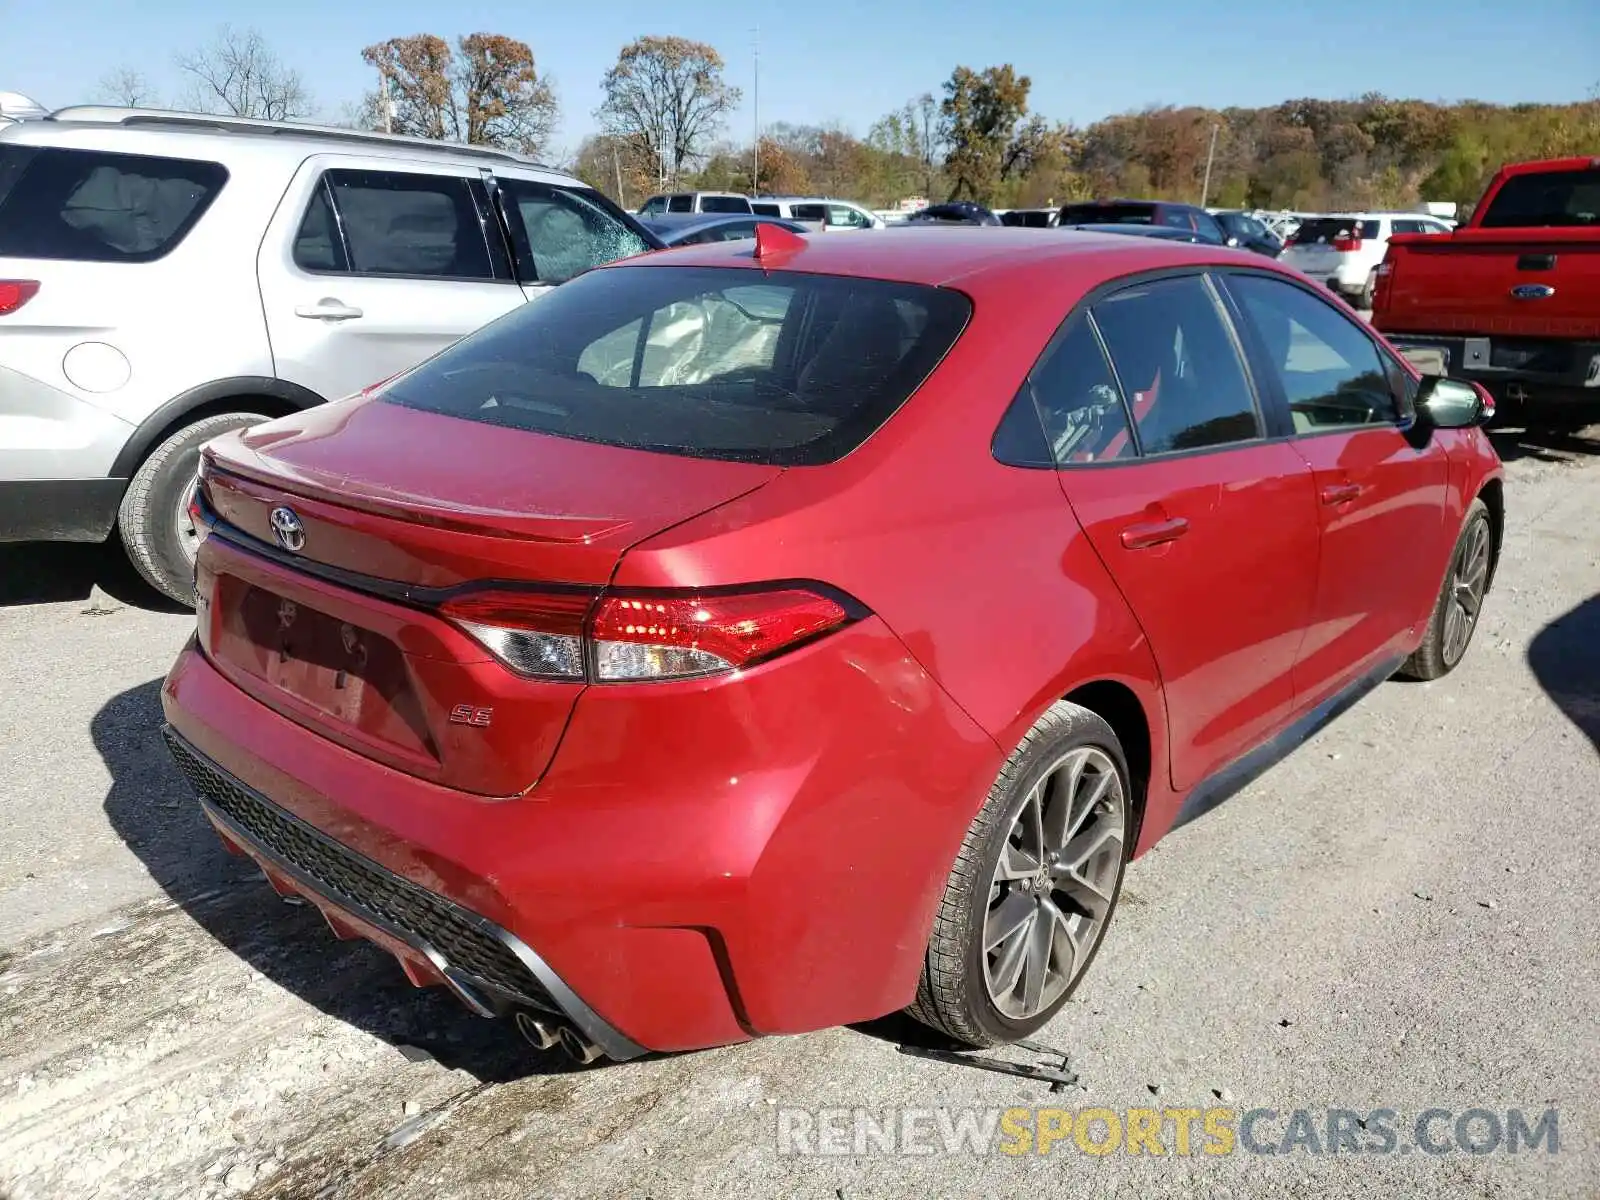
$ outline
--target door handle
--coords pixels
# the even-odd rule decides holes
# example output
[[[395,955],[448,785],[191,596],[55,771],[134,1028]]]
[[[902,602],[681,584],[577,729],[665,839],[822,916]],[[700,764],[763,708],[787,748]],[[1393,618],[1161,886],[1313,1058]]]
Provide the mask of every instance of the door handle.
[[[1320,494],[1322,503],[1326,505],[1335,505],[1349,502],[1358,499],[1362,492],[1362,488],[1357,484],[1351,483],[1329,484],[1322,488]]]
[[[298,318],[333,320],[339,321],[361,318],[364,310],[346,305],[334,298],[325,298],[312,305],[299,305],[293,311]]]
[[[1182,537],[1188,531],[1189,523],[1185,518],[1174,518],[1163,521],[1146,523],[1132,526],[1121,532],[1121,541],[1125,548],[1132,549],[1148,548],[1167,543]]]

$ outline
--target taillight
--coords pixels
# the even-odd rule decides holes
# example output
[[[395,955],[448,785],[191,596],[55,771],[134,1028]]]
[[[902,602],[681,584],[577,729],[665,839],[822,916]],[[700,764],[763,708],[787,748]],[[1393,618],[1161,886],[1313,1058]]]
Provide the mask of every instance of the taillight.
[[[490,591],[464,594],[441,604],[440,613],[473,637],[505,665],[524,677],[559,681],[628,682],[682,679],[712,675],[752,666],[846,624],[852,618],[843,602],[815,591],[796,587],[719,593],[614,593]]]
[[[1376,269],[1376,280],[1372,301],[1373,312],[1387,309],[1393,278],[1393,263],[1388,254]]]
[[[39,281],[27,280],[0,280],[0,316],[10,315],[18,310],[38,293],[40,286]]]

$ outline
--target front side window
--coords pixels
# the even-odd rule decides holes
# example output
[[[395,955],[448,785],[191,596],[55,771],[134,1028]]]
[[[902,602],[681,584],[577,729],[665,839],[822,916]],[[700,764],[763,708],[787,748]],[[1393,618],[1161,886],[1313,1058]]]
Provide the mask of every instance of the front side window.
[[[690,213],[694,211],[694,196],[686,194],[678,194],[670,197],[667,210],[671,213]]]
[[[1142,451],[1146,454],[1186,451],[1241,442],[1260,437],[1261,428],[1254,395],[1224,317],[1207,283],[1200,276],[1186,276],[1133,285],[1095,304],[1092,311],[1137,426]]]
[[[342,229],[349,271],[355,274],[473,281],[494,279],[478,209],[466,179],[457,176],[354,170],[330,170],[323,175]],[[309,208],[296,245],[296,262],[307,270],[323,269],[312,264],[322,252],[315,231],[320,220],[316,206],[327,203],[320,187]]]
[[[647,250],[645,240],[600,202],[598,193],[582,193],[571,189],[525,180],[503,178],[496,181],[506,200],[505,208],[517,252],[519,280],[525,283],[562,283],[594,267]]]
[[[700,211],[704,213],[748,213],[752,210],[749,201],[743,197],[706,195],[700,198]]]
[[[741,268],[639,266],[592,271],[492,323],[394,382],[382,395],[389,402],[475,421],[604,444],[695,457],[785,465],[832,462],[864,441],[912,395],[959,337],[971,313],[970,301],[958,291],[930,286],[780,271],[758,273]]]
[[[639,215],[644,216],[660,215],[667,211],[668,200],[666,196],[656,195],[647,200],[639,211]]]
[[[1233,276],[1226,282],[1262,343],[1269,367],[1283,391],[1297,434],[1312,434],[1333,429],[1397,422],[1398,416],[1390,372],[1376,343],[1332,305],[1290,283],[1254,275]]]
[[[226,168],[215,162],[48,147],[0,145],[0,257],[10,257],[115,263],[147,263],[165,256],[180,244],[214,200],[228,178]]]
[[[849,228],[867,228],[871,223],[863,214],[852,208],[844,205],[830,204],[827,210],[827,222],[829,226]]]
[[[773,217],[782,217],[779,205],[774,203],[757,202],[752,204],[752,211],[758,215]]]

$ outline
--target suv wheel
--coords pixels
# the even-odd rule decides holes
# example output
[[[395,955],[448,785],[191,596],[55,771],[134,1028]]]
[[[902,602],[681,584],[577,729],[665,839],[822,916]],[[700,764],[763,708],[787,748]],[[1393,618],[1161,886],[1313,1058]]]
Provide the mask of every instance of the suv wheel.
[[[964,839],[936,917],[916,1000],[908,1012],[918,1020],[972,1046],[995,1046],[1027,1037],[1047,1023],[1064,1004],[1094,958],[1116,905],[1131,844],[1131,788],[1124,754],[1110,724],[1088,709],[1063,701],[1052,706],[1010,756]]]
[[[1400,674],[1412,679],[1424,681],[1440,678],[1459,664],[1475,631],[1488,584],[1492,536],[1488,511],[1482,499],[1475,499],[1459,536],[1422,643],[1400,668]]]
[[[194,603],[193,569],[198,540],[187,506],[195,485],[201,446],[224,433],[271,419],[265,415],[245,411],[212,415],[179,429],[159,444],[135,472],[119,508],[119,530],[130,559],[141,576],[153,587],[182,604]]]

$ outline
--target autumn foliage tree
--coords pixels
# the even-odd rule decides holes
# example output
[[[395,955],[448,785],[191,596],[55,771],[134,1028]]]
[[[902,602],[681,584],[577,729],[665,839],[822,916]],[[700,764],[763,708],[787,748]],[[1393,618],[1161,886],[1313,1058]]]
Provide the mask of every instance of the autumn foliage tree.
[[[704,160],[728,113],[738,105],[741,92],[724,81],[724,60],[712,46],[678,37],[644,36],[626,45],[602,81],[604,100],[595,114],[606,133],[625,142],[637,158],[657,163],[662,185],[674,184],[687,166]]]
[[[454,49],[442,38],[428,33],[399,37],[369,46],[362,53],[363,59],[381,73],[389,94],[368,96],[363,121],[382,129],[386,102],[390,107],[389,126],[395,133],[511,149],[538,157],[548,146],[559,112],[558,102],[548,81],[539,73],[529,44],[500,34],[476,33],[460,37]]]
[[[1018,125],[1027,114],[1031,78],[1016,73],[1010,63],[976,72],[964,66],[958,66],[944,85],[945,95],[940,107],[942,139],[948,150],[944,169],[949,181],[951,199],[964,198],[992,202],[1003,180],[1018,169],[1019,157],[1014,144]]]

